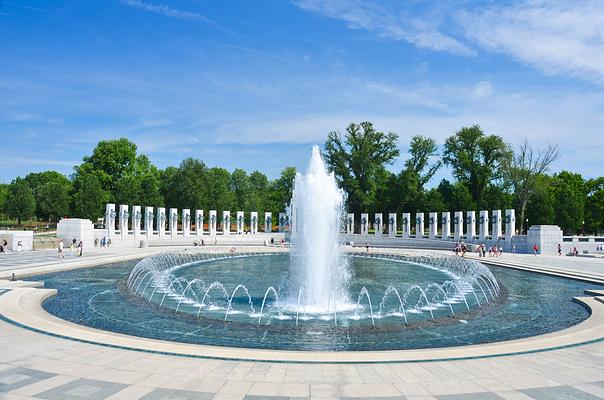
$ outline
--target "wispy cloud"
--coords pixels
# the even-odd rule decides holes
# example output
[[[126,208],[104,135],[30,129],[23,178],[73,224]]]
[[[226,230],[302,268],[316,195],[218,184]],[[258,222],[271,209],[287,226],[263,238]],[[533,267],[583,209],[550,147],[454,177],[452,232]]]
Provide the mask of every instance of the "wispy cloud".
[[[201,14],[171,7],[164,4],[156,4],[144,2],[140,0],[121,0],[122,3],[128,6],[142,10],[162,15],[167,17],[203,22],[214,26],[223,29],[218,23]]]
[[[486,50],[506,54],[522,62],[537,68],[548,75],[557,75],[568,74],[604,83],[604,2],[597,0],[575,0],[571,1],[557,0],[528,0],[506,7],[497,5],[480,9],[460,12],[458,20],[459,24],[464,29],[466,38],[476,43]]]
[[[302,9],[328,17],[341,20],[347,23],[350,28],[357,29],[365,29],[391,39],[405,41],[425,49],[440,51],[463,55],[474,55],[476,52],[465,44],[451,36],[443,33],[428,19],[413,17],[406,13],[404,7],[389,7],[375,0],[298,0],[294,2]]]
[[[216,43],[228,48],[239,50],[253,54],[262,56],[277,60],[286,63],[294,65],[300,65],[300,63],[269,53],[250,48],[243,47],[229,44],[221,43]]]

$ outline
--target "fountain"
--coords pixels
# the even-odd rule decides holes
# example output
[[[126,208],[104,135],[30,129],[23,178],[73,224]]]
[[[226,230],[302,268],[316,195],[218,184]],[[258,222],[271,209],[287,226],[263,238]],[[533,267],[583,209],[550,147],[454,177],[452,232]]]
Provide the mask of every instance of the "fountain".
[[[290,208],[295,214],[296,225],[291,235],[292,248],[290,254],[293,274],[298,286],[305,288],[305,304],[307,311],[315,313],[326,313],[330,311],[329,297],[332,296],[332,303],[336,309],[351,308],[348,296],[348,282],[350,278],[347,258],[342,255],[339,232],[344,210],[344,192],[338,188],[333,173],[328,173],[318,147],[314,146],[306,174],[296,174],[291,206]],[[296,303],[297,299],[291,298],[290,303]],[[298,294],[292,291],[294,297]]]
[[[490,270],[478,262],[459,257],[395,250],[379,253],[344,250],[340,234],[344,217],[344,192],[338,188],[333,174],[328,173],[318,147],[314,145],[307,171],[296,174],[292,201],[289,207],[289,219],[294,221],[289,254],[282,250],[275,252],[259,252],[214,253],[199,249],[164,253],[146,258],[135,265],[125,285],[131,293],[164,310],[215,324],[234,323],[238,326],[267,327],[262,340],[270,329],[307,329],[317,336],[331,329],[345,330],[349,341],[351,329],[403,329],[411,325],[457,319],[467,321],[473,312],[497,301],[502,290]]]

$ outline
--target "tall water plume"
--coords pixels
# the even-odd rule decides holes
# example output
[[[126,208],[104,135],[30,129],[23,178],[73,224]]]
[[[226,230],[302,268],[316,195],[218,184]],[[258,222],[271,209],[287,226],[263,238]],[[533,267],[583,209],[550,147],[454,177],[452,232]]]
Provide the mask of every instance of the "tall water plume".
[[[340,239],[340,227],[344,210],[344,192],[338,188],[333,173],[328,173],[318,147],[313,146],[311,159],[305,174],[296,173],[291,209],[293,213],[294,228],[291,237],[292,246],[291,257],[293,276],[299,285],[304,288],[303,301],[307,311],[323,313],[350,307],[347,287],[350,276],[346,257],[342,253]]]

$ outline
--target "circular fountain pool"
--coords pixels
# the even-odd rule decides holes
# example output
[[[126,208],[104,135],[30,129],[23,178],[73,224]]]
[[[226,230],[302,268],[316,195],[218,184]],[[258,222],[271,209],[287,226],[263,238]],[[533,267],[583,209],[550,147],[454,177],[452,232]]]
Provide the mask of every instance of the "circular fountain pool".
[[[210,255],[206,253],[181,252],[162,255],[142,262],[136,266],[132,263],[57,273],[42,277],[48,287],[56,287],[59,293],[43,303],[46,309],[59,317],[93,327],[138,336],[190,343],[253,348],[338,351],[411,349],[454,346],[508,340],[546,333],[569,327],[587,318],[589,312],[571,300],[590,285],[570,280],[503,268],[487,268],[477,263],[458,258],[411,255],[347,255],[350,275],[345,304],[338,305],[332,301],[329,309],[316,312],[304,309],[305,291],[293,284],[288,254]]]

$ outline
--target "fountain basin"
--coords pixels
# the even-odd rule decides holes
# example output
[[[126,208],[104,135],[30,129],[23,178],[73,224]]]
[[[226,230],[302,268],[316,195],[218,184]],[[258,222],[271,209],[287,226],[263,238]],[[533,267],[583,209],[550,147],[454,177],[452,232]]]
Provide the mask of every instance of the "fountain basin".
[[[571,326],[587,318],[589,312],[571,300],[590,285],[565,279],[500,268],[491,269],[500,286],[499,297],[480,307],[470,301],[469,312],[463,302],[443,303],[431,310],[435,315],[432,321],[428,307],[416,311],[405,301],[408,324],[397,308],[397,296],[391,291],[382,309],[379,305],[388,286],[396,286],[400,294],[406,292],[403,286],[397,283],[395,272],[409,280],[409,271],[417,276],[414,283],[423,288],[432,283],[447,281],[452,277],[436,265],[405,264],[382,255],[365,258],[358,255],[352,258],[350,297],[354,299],[353,309],[335,314],[298,315],[297,326],[291,306],[282,308],[280,317],[273,292],[267,296],[262,317],[259,312],[267,287],[259,284],[271,282],[279,294],[287,286],[275,277],[286,277],[283,267],[288,255],[258,255],[216,260],[195,268],[193,264],[181,263],[183,273],[188,269],[202,271],[212,280],[224,279],[220,274],[233,277],[232,281],[224,280],[224,286],[229,296],[244,279],[254,308],[252,313],[246,293],[239,289],[231,301],[232,312],[225,317],[227,304],[215,303],[216,308],[196,317],[194,304],[181,305],[178,312],[176,298],[166,299],[161,307],[154,300],[128,289],[127,279],[135,269],[132,264],[57,273],[43,277],[47,287],[56,287],[60,293],[44,302],[44,308],[57,316],[92,327],[156,339],[223,346],[273,349],[335,351],[413,349],[467,345],[521,338],[551,332]],[[357,307],[356,300],[362,286],[366,288],[375,306],[373,327],[367,299],[363,296]],[[486,288],[485,295],[479,294],[479,299],[490,297]],[[192,279],[201,279],[206,275],[202,274]]]

